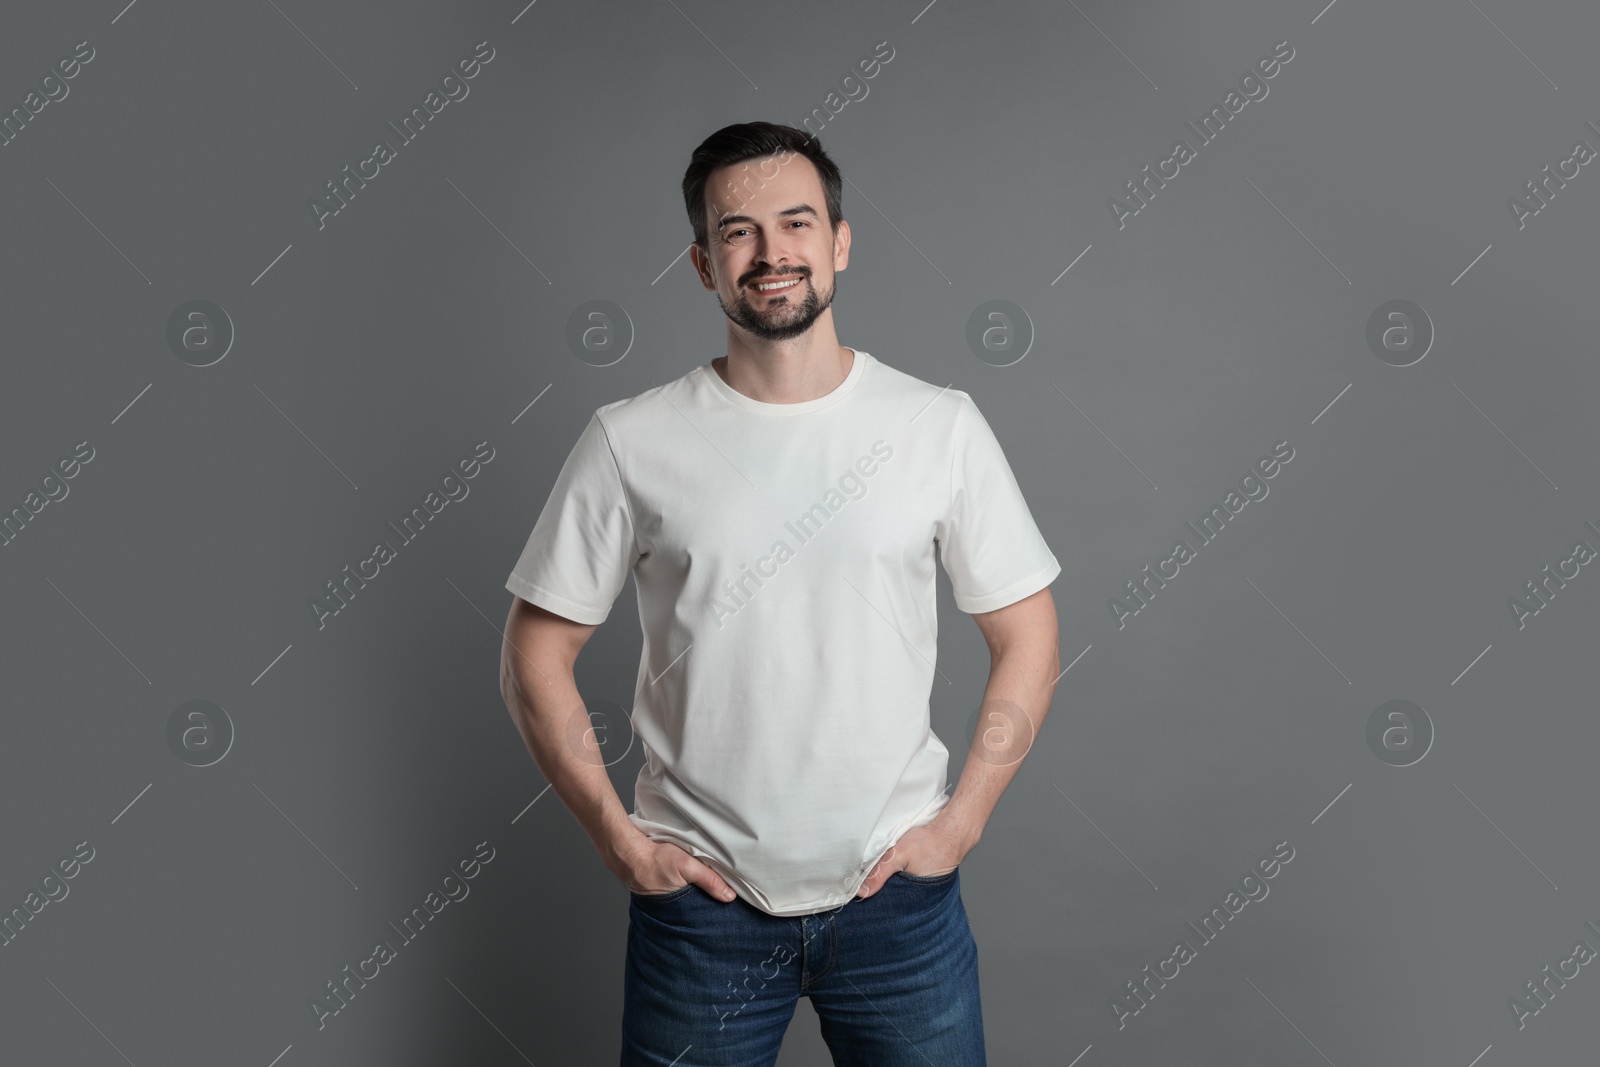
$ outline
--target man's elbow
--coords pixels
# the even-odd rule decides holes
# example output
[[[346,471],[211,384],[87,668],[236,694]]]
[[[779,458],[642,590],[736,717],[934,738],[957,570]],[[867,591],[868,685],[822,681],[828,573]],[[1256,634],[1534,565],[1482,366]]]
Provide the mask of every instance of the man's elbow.
[[[570,676],[577,655],[598,627],[572,621],[515,596],[505,629],[501,653],[500,679],[502,696],[513,710],[526,702],[532,687],[552,682],[552,674]]]
[[[973,616],[988,643],[992,661],[998,661],[1003,657],[1019,653],[1028,657],[1044,656],[1057,665],[1059,672],[1058,625],[1057,615],[1050,589],[1046,587],[1006,607]]]

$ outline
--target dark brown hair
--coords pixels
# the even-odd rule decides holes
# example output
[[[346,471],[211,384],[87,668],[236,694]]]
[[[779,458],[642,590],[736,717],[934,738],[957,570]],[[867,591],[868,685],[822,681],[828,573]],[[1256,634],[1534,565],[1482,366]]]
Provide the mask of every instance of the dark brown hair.
[[[726,126],[707,137],[694,151],[682,182],[682,189],[696,244],[708,249],[709,239],[705,193],[708,178],[713,170],[749,160],[777,155],[784,164],[796,155],[806,158],[815,166],[822,184],[830,224],[836,232],[842,217],[842,179],[837,167],[812,134],[793,127],[764,122],[752,122]],[[756,188],[773,175],[751,172],[739,185],[754,182]]]

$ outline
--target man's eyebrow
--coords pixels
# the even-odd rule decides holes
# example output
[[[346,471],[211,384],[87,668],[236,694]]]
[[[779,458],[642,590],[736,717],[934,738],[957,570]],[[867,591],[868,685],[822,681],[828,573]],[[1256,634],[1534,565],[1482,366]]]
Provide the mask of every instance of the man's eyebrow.
[[[779,218],[798,215],[809,215],[815,218],[819,217],[818,212],[810,206],[805,204],[800,204],[778,212]],[[734,222],[747,223],[753,223],[758,221],[751,216],[739,214],[732,214],[721,217],[717,225],[718,231]]]

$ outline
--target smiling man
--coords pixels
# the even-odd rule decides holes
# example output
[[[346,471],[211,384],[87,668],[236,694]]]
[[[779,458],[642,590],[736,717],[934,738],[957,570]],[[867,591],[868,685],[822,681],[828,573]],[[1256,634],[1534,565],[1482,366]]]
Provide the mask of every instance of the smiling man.
[[[540,770],[630,893],[621,1064],[771,1066],[800,995],[810,997],[836,1065],[985,1064],[976,947],[960,897],[959,869],[1044,720],[1059,672],[1055,608],[1048,587],[1061,569],[1035,523],[995,436],[967,392],[934,386],[838,342],[831,306],[851,247],[838,170],[813,137],[791,127],[751,122],[719,129],[695,150],[683,181],[696,272],[727,318],[727,353],[664,385],[597,409],[565,462],[505,587],[514,594],[500,669],[505,702]],[[594,745],[572,665],[632,573],[644,637],[631,718],[644,752],[632,814],[623,807]],[[947,786],[949,751],[929,727],[937,643],[936,556],[948,574],[957,608],[973,615],[992,653],[981,721],[953,796]]]

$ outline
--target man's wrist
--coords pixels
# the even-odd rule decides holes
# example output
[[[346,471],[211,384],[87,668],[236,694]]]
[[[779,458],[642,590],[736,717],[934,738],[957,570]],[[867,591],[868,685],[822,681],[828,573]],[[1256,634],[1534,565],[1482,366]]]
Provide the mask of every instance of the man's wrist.
[[[628,871],[632,864],[632,858],[650,839],[629,820],[625,819],[610,827],[602,835],[597,845],[603,861],[607,868],[620,875]]]
[[[947,804],[938,817],[944,824],[945,830],[961,845],[963,853],[970,852],[979,842],[982,835],[983,823],[958,809],[954,809]]]

